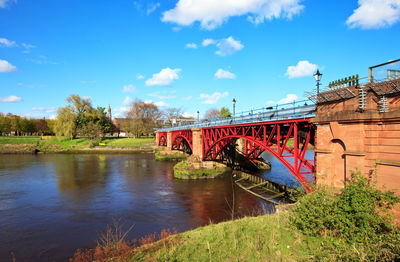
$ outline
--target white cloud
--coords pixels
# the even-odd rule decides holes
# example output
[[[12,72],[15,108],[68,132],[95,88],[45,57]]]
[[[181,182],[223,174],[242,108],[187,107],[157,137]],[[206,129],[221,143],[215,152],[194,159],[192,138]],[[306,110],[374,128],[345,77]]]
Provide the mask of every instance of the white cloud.
[[[0,72],[12,72],[17,70],[17,68],[13,65],[8,62],[9,61],[3,60],[0,59]]]
[[[133,100],[129,97],[127,96],[126,96],[122,103],[122,104],[127,106],[131,105]]]
[[[220,99],[225,97],[229,95],[229,93],[227,92],[219,93],[221,92],[216,92],[211,95],[205,94],[200,94],[200,98],[203,99],[202,104],[216,104]]]
[[[168,67],[163,69],[160,72],[152,75],[152,78],[146,80],[145,84],[149,86],[157,85],[166,86],[171,84],[174,80],[179,79],[179,75],[177,74],[182,70],[177,68],[176,69],[172,69]]]
[[[209,39],[204,39],[202,43],[202,46],[215,45],[218,49],[216,52],[217,55],[224,56],[231,55],[236,52],[239,51],[244,48],[244,46],[240,41],[236,40],[231,36],[227,38],[219,40]]]
[[[270,100],[266,102],[267,105],[284,104],[290,103],[296,101],[298,98],[298,96],[294,94],[287,94],[285,98],[282,99],[277,102]]]
[[[195,43],[189,43],[185,45],[186,48],[195,49],[197,48],[197,44]]]
[[[289,66],[287,69],[286,75],[290,78],[296,78],[308,76],[313,75],[314,71],[316,71],[318,67],[318,65],[310,63],[309,61],[305,60],[301,61],[300,60],[296,66]]]
[[[146,13],[148,15],[155,11],[156,9],[160,7],[160,3],[158,2],[156,3],[149,3],[147,8]]]
[[[33,111],[37,111],[47,113],[54,113],[56,110],[56,108],[54,107],[47,108],[39,107],[32,107],[31,110]]]
[[[155,102],[154,104],[159,107],[166,107],[170,106],[166,103],[162,101],[158,101],[160,102]]]
[[[192,99],[194,97],[190,96],[185,96],[187,97],[182,98],[182,100],[188,101]]]
[[[30,44],[22,43],[21,45],[26,49],[22,52],[25,53],[29,53],[30,51],[30,49],[35,48],[37,47],[35,46]]]
[[[156,102],[151,101],[153,100],[147,100],[145,101],[144,102],[144,103],[149,104],[154,104],[159,107],[167,107],[170,106],[166,103],[162,101]]]
[[[354,28],[358,27],[364,29],[376,29],[384,27],[387,27],[392,25],[400,20],[400,0],[359,0],[358,2],[359,6],[347,20],[346,23],[350,28]]]
[[[189,114],[188,112],[185,112],[181,115],[185,118],[195,118],[194,115]]]
[[[4,8],[8,6],[6,5],[10,2],[15,2],[15,0],[0,0],[0,8]]]
[[[164,12],[161,20],[164,22],[170,22],[175,23],[181,26],[189,26],[198,21],[203,29],[212,30],[219,26],[224,22],[228,21],[230,17],[247,15],[249,21],[257,24],[264,22],[265,19],[270,20],[281,17],[290,19],[291,17],[300,13],[304,7],[304,6],[300,4],[301,0],[226,0],[222,1],[210,0],[179,0],[174,8]]]
[[[235,40],[231,35],[229,38],[223,39],[216,44],[216,45],[219,49],[215,54],[223,56],[230,55],[242,49],[243,49],[244,45],[241,44],[240,41]]]
[[[144,77],[144,76],[140,74],[139,74],[135,77],[138,77],[136,78],[140,80],[145,78]]]
[[[4,38],[0,38],[0,47],[13,47],[17,45],[16,42],[8,40],[9,39]]]
[[[129,85],[124,85],[122,91],[124,93],[132,93],[136,91],[136,87],[131,84]]]
[[[236,75],[228,71],[226,71],[220,68],[220,69],[217,70],[217,71],[214,75],[215,78],[218,79],[232,79],[236,78]]]
[[[129,110],[131,108],[127,107],[120,107],[118,110],[118,108],[114,111],[120,112],[124,114],[126,114]]]
[[[207,38],[209,39],[204,39],[202,42],[202,46],[207,46],[212,44],[216,44],[217,41],[213,39],[211,39]]]
[[[18,96],[10,95],[12,96],[4,97],[0,97],[0,102],[21,102],[22,100],[22,98],[20,97],[16,97]]]

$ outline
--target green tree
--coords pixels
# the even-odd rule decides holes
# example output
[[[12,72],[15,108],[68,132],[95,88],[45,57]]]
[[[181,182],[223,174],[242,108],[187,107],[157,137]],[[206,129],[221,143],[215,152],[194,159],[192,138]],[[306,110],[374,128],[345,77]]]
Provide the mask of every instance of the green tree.
[[[0,135],[7,134],[11,131],[11,122],[9,118],[4,115],[5,114],[0,113]]]
[[[97,107],[97,111],[99,112],[98,118],[96,119],[95,120],[96,124],[98,124],[101,128],[103,133],[109,133],[113,131],[113,125],[109,118],[107,116],[106,108],[104,107]]]
[[[231,117],[231,113],[227,107],[222,107],[220,110],[220,116],[223,118],[229,118]]]
[[[50,133],[50,129],[46,120],[44,119],[39,119],[35,124],[35,131],[43,136],[43,135],[48,134]]]
[[[74,114],[73,110],[70,105],[65,107],[62,107],[58,109],[57,114],[57,118],[54,124],[54,131],[57,136],[65,136],[71,138],[71,139],[76,138],[77,134],[77,116],[78,115]]]
[[[20,117],[16,115],[9,114],[8,113],[6,117],[10,119],[10,122],[11,132],[14,132],[14,135],[18,136],[19,135],[20,135],[21,130]]]
[[[71,95],[66,99],[69,104],[65,107],[59,108],[57,114],[57,119],[54,126],[54,130],[57,136],[67,136],[71,138],[76,138],[77,135],[94,139],[103,136],[106,132],[111,132],[112,124],[108,118],[107,119],[105,108],[103,107],[94,108],[91,103],[90,99],[81,98],[79,95]]]

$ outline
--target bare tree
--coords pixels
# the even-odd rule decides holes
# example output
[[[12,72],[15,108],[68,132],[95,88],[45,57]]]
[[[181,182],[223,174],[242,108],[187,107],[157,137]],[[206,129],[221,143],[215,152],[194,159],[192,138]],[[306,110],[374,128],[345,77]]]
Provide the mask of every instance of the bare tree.
[[[167,108],[164,112],[165,119],[165,123],[163,123],[167,126],[171,126],[176,123],[183,117],[183,113],[181,108]]]
[[[161,117],[162,113],[154,103],[146,103],[140,100],[136,99],[132,104],[129,109],[126,115],[129,120],[127,123],[127,130],[131,132],[135,137],[139,137],[143,135],[150,135],[154,133],[154,129],[158,126],[158,121]]]
[[[221,117],[220,110],[219,110],[215,108],[210,108],[212,109],[207,110],[203,118],[205,120],[211,120],[216,118],[220,118]]]

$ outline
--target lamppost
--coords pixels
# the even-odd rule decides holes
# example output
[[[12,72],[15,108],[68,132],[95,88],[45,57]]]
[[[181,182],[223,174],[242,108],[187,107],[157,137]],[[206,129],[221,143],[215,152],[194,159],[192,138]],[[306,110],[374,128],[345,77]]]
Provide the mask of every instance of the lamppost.
[[[233,107],[233,120],[235,117],[235,107],[236,101],[234,97],[232,101]]]
[[[199,111],[197,111],[197,126],[199,126]]]
[[[319,69],[317,69],[317,71],[314,75],[315,81],[316,79],[317,93],[317,102],[318,104],[319,89],[320,83],[321,77],[322,79],[322,75],[319,71]]]

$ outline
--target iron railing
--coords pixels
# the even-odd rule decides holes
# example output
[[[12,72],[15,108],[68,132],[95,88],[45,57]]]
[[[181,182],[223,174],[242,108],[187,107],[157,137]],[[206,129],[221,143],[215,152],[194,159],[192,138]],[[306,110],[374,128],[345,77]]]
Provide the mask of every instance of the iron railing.
[[[213,119],[209,120],[204,120],[194,123],[195,124],[182,125],[166,128],[158,129],[158,132],[164,132],[168,131],[177,130],[209,127],[220,126],[235,125],[242,124],[263,122],[284,120],[293,119],[302,119],[314,117],[316,109],[314,103],[308,100],[304,100],[300,101],[295,101],[290,103],[274,105],[252,110],[236,113],[234,117],[220,118]]]

